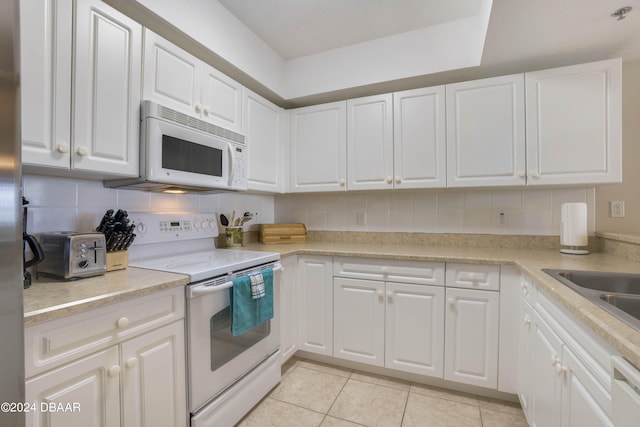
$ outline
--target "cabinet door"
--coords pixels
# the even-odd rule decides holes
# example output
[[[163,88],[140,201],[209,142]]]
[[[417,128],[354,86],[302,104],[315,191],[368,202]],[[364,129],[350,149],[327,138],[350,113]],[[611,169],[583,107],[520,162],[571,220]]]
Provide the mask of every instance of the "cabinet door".
[[[532,307],[523,299],[520,300],[520,317],[518,321],[518,369],[517,392],[520,403],[526,418],[531,424],[531,383],[533,380],[534,372],[532,369],[532,356],[531,352],[532,346],[533,332]]]
[[[342,101],[333,103],[291,110],[291,192],[332,191],[344,191],[346,187],[346,102]]]
[[[146,427],[167,426],[187,426],[185,363],[184,322],[178,321],[123,343],[121,347],[123,414],[124,426]]]
[[[72,168],[80,170],[125,176],[138,176],[141,72],[142,26],[99,0],[79,0],[76,4],[76,24],[74,106]]]
[[[297,350],[297,332],[298,324],[297,301],[296,297],[297,295],[298,283],[296,274],[297,268],[297,256],[289,256],[281,260],[282,265],[280,287],[280,350],[282,354],[282,363],[286,362]]]
[[[393,93],[394,111],[394,150],[393,154],[394,164],[394,188],[444,188],[446,184],[446,153],[445,86],[432,87]]]
[[[446,288],[447,306],[446,310],[445,351],[445,363],[444,378],[453,381],[490,388],[497,388],[498,346],[499,316],[499,292]]]
[[[385,330],[385,305],[384,282],[336,277],[332,280],[334,284],[334,356],[340,358],[364,363],[377,366],[384,366]]]
[[[242,124],[242,112],[243,88],[240,84],[229,77],[208,65],[201,63],[203,67],[201,74],[203,79],[202,86],[201,100],[202,106],[202,118],[203,120],[236,132],[241,133],[243,129]]]
[[[333,352],[333,297],[332,258],[324,256],[300,256],[298,260],[298,317],[299,321],[298,338],[298,349],[307,351],[332,356]]]
[[[200,106],[196,112],[196,105],[200,104],[202,77],[200,73],[201,61],[162,37],[145,28],[144,32],[143,99],[153,101],[185,114],[199,118],[201,111]]]
[[[446,86],[447,130],[447,187],[453,187],[525,185],[525,143],[524,76],[520,74],[459,83]]]
[[[618,182],[622,181],[621,168],[621,63],[619,59],[526,73],[527,133],[527,153],[528,185],[559,184],[588,184]]]
[[[26,381],[26,401],[36,405],[35,411],[31,411],[26,414],[26,425],[33,427],[81,427],[92,426],[115,427],[120,426],[120,383],[119,374],[120,370],[117,345],[68,364]],[[41,404],[48,408],[49,403],[63,410],[41,410]]]
[[[270,102],[249,90],[245,88],[245,112],[246,116],[244,120],[248,149],[248,186],[249,190],[276,192],[282,191],[282,169],[284,168],[282,146],[282,120],[283,110]]]
[[[22,152],[22,163],[29,165],[42,165],[68,169],[70,165],[71,129],[71,95],[73,4],[72,0],[47,0],[39,1],[21,0],[20,5],[21,78]]]
[[[529,402],[530,406],[530,424],[535,427],[552,427],[560,425],[561,392],[561,377],[558,371],[561,361],[562,343],[541,318],[534,311],[533,316],[534,325],[530,353],[530,364],[529,368],[531,372],[530,383],[531,398]]]
[[[388,189],[393,188],[393,125],[392,94],[386,94],[347,100],[347,128],[348,190],[377,189]]]
[[[385,367],[412,373],[442,378],[444,361],[444,310],[445,288],[437,286],[427,286],[396,283],[386,283],[386,304]]]
[[[562,427],[598,426],[607,427],[614,427],[612,422],[601,405],[611,406],[611,396],[608,391],[604,389],[600,383],[569,349],[565,346],[563,350],[560,372],[563,381],[562,394]]]

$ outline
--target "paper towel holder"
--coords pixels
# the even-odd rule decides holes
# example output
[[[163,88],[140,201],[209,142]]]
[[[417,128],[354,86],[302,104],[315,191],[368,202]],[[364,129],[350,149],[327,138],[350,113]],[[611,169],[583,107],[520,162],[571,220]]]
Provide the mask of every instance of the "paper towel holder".
[[[589,254],[588,250],[578,248],[588,246],[587,215],[587,204],[582,202],[577,203],[564,203],[561,207],[561,223],[560,244],[564,246],[569,246],[569,248],[563,248],[559,251],[564,254],[579,255],[584,255]]]

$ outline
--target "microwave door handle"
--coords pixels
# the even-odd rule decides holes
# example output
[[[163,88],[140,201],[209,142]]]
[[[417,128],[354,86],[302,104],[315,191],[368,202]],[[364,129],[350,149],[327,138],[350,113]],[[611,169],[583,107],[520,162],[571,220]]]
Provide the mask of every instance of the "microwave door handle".
[[[227,281],[220,285],[214,286],[205,286],[187,287],[187,293],[186,291],[187,298],[194,298],[231,288],[233,285],[233,281]],[[276,263],[273,268],[273,271],[276,272],[281,271],[283,267],[280,263]]]
[[[234,174],[235,156],[234,147],[232,144],[228,144],[229,155],[230,157],[229,171],[228,186],[232,187]]]

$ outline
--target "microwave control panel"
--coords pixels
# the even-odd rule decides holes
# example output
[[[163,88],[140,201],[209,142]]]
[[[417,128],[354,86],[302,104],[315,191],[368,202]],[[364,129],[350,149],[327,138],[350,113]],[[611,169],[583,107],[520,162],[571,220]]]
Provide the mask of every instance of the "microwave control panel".
[[[233,176],[230,185],[233,189],[242,190],[246,190],[248,186],[246,165],[248,160],[247,157],[247,147],[239,145],[233,144],[233,158],[232,170]]]

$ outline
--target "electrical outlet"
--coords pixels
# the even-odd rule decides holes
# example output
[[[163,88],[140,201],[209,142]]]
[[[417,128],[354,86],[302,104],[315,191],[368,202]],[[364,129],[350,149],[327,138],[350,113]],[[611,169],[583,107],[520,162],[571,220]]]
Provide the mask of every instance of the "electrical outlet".
[[[357,212],[356,215],[356,225],[361,226],[365,226],[366,224],[366,213],[364,212]]]
[[[497,218],[497,222],[499,226],[505,226],[507,225],[507,221],[506,214],[505,212],[499,212]]]
[[[625,214],[624,209],[624,201],[611,201],[610,204],[610,217],[615,218],[623,218]]]

